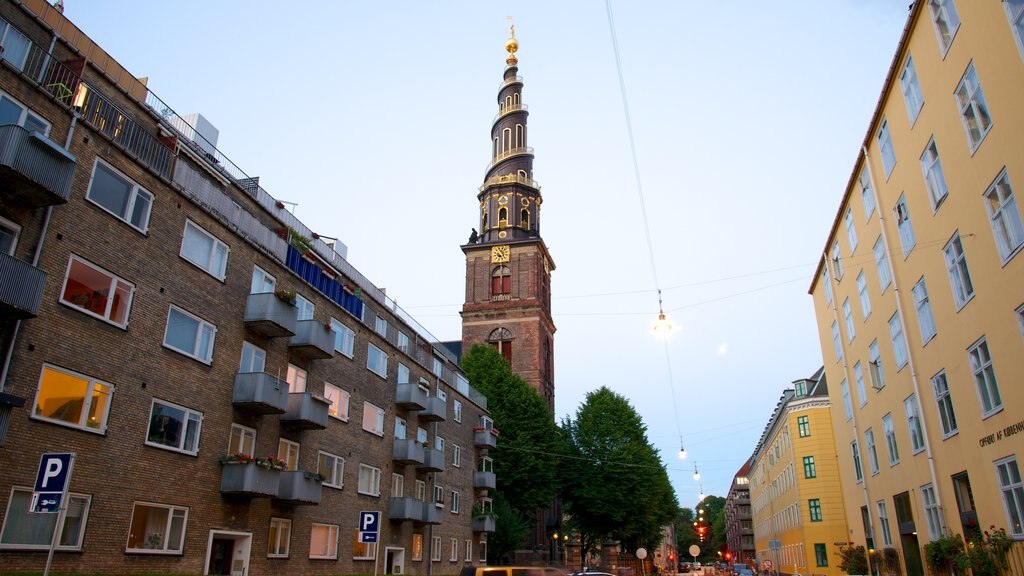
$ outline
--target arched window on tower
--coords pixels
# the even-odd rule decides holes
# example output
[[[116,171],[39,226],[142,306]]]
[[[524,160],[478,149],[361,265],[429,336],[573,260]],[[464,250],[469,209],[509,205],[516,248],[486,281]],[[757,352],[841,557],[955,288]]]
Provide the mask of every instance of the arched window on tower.
[[[488,219],[488,211],[486,207],[483,207],[481,215],[481,232],[487,229],[489,224]]]
[[[504,128],[502,132],[502,151],[509,151],[512,147],[512,132],[510,128]]]
[[[495,348],[508,363],[511,367],[512,359],[512,341],[513,337],[511,332],[505,328],[499,328],[492,331],[488,338],[488,344]]]
[[[491,292],[492,300],[497,299],[508,299],[511,292],[511,276],[510,269],[506,266],[499,266],[492,271]]]
[[[524,134],[523,125],[519,124],[516,124],[515,131],[515,147],[519,148],[524,146]]]
[[[512,105],[516,107],[518,107],[520,103],[520,94],[515,92],[512,96]]]
[[[530,230],[530,217],[529,212],[527,208],[523,208],[521,211],[520,220],[520,226],[525,230]]]
[[[508,226],[508,211],[507,207],[502,207],[499,209],[498,220],[498,228],[504,228]]]
[[[501,108],[505,109],[509,109],[512,107],[513,103],[513,98],[510,94],[509,96],[506,96],[505,102]]]
[[[494,141],[494,149],[492,157],[496,157],[499,153],[500,151],[500,147],[499,138],[495,136]]]

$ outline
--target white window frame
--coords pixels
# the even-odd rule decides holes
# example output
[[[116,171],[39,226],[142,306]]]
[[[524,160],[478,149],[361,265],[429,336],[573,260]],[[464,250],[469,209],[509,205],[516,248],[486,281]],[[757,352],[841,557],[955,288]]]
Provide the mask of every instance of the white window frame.
[[[308,372],[304,369],[289,363],[286,372],[286,381],[289,387],[289,393],[301,393],[306,391],[306,387],[308,376]]]
[[[960,20],[953,0],[928,0],[927,6],[934,26],[941,55],[944,57],[952,44],[960,25]]]
[[[453,399],[453,420],[458,423],[462,423],[462,414],[463,406],[461,401],[457,399]]]
[[[848,343],[852,343],[856,336],[854,323],[849,298],[846,298],[843,303],[842,308],[847,331],[847,339]]]
[[[968,349],[968,355],[969,363],[975,383],[975,388],[979,398],[979,404],[982,410],[983,419],[1002,411],[1003,404],[986,338],[982,337]]]
[[[858,239],[851,206],[847,208],[845,219],[845,224],[849,243],[851,256],[854,252],[858,244]]]
[[[858,180],[861,191],[861,195],[865,214],[865,221],[869,220],[873,213],[875,208],[875,201],[869,175],[866,168],[862,168]]]
[[[1000,173],[984,194],[985,204],[993,235],[1003,264],[1007,262],[1020,251],[1024,243],[1024,224],[1021,219],[1021,214],[1005,166]]]
[[[159,399],[153,398],[151,402],[151,408],[147,422],[145,444],[152,447],[177,452],[194,456],[198,454],[201,436],[203,419],[203,413],[183,406]],[[178,446],[172,446],[150,440],[155,408],[158,404],[170,409],[184,412],[182,424],[184,429],[179,432],[180,436]],[[188,427],[193,421],[196,425],[192,447],[185,446],[188,436]]]
[[[931,308],[930,302],[924,277],[922,276],[912,289],[913,296],[921,333],[922,343],[925,346],[937,333],[935,323]]]
[[[360,494],[376,497],[380,496],[381,469],[362,463],[359,466],[357,492]]]
[[[865,441],[870,469],[873,476],[878,474],[880,470],[877,454],[877,446],[874,437],[873,428],[869,428],[865,430]]]
[[[915,124],[924,103],[924,99],[921,90],[912,56],[908,55],[901,72],[899,79],[907,110],[909,121],[911,128]]]
[[[903,401],[907,420],[908,431],[913,455],[925,450],[925,441],[923,431],[923,424],[916,396],[912,394]]]
[[[396,343],[396,347],[401,351],[407,354],[410,352],[410,340],[408,335],[401,331],[397,331]]]
[[[179,252],[179,256],[215,278],[223,282],[225,280],[227,264],[230,253],[230,247],[214,235],[197,224],[190,219],[186,219]],[[198,239],[211,243],[205,253],[206,264],[202,261],[204,255],[195,253],[191,249],[186,250],[190,237],[195,238],[197,234]]]
[[[378,436],[383,437],[384,433],[384,420],[385,410],[375,405],[368,401],[364,401],[361,421],[363,430]]]
[[[862,311],[862,319],[867,320],[871,313],[870,297],[867,288],[867,284],[863,268],[858,275],[857,280],[858,294]]]
[[[324,393],[325,397],[330,403],[328,410],[328,415],[332,418],[345,422],[349,422],[349,415],[350,409],[351,397],[350,392],[328,382],[325,382],[325,389]]]
[[[1024,535],[1024,497],[1024,484],[1021,480],[1021,475],[1016,456],[1014,455],[995,461],[996,473],[1008,522],[1009,531],[1012,536],[1019,539]]]
[[[115,389],[113,385],[81,373],[69,370],[50,364],[43,363],[36,389],[34,405],[31,418],[71,428],[99,434],[105,434]],[[40,395],[47,372],[52,372],[59,377],[69,377],[84,381],[85,387],[81,414],[77,423],[42,415],[39,413]],[[102,413],[95,426],[89,426],[89,416],[94,408],[92,404],[96,398],[101,398],[102,407]],[[106,396],[105,400],[101,397]]]
[[[250,286],[250,294],[271,293],[275,292],[276,288],[276,278],[258,265],[254,265]]]
[[[262,348],[255,345],[247,341],[243,341],[239,363],[239,373],[260,373],[265,371],[265,367],[266,351]]]
[[[311,301],[300,294],[296,294],[295,299],[296,317],[297,321],[314,320],[315,310],[315,304]]]
[[[404,364],[400,362],[397,365],[397,384],[406,384],[410,383],[410,379],[411,375],[409,367]]]
[[[1015,310],[1017,322],[1021,333],[1022,339],[1024,339],[1024,303]]]
[[[323,486],[339,489],[344,489],[344,473],[345,459],[338,455],[321,450],[318,453],[318,473],[324,477]],[[330,474],[323,474],[326,470]]]
[[[48,550],[51,542],[49,537],[58,518],[59,514],[34,514],[29,511],[33,492],[32,488],[21,486],[12,486],[8,500],[0,535],[0,550]],[[88,517],[91,504],[91,495],[69,492],[68,496],[70,504],[57,538],[56,551],[76,551],[81,550],[84,537],[88,524]],[[38,544],[11,542],[4,541],[4,536],[13,538],[14,534],[8,535],[7,531],[12,530],[16,523],[12,521],[15,513],[23,516],[26,524],[49,525],[47,529],[32,532],[46,534],[45,541]],[[72,534],[67,523],[78,520],[77,537],[75,542],[65,544],[64,533]],[[15,510],[15,493],[25,494],[22,499],[25,504],[24,509]],[[73,517],[70,511],[77,501],[81,514]]]
[[[856,483],[861,483],[864,479],[861,459],[859,453],[859,447],[856,439],[851,442],[851,448],[854,468]]]
[[[823,266],[822,277],[822,283],[824,286],[826,301],[828,305],[832,305],[833,299],[833,292],[830,280],[830,276],[827,259]]]
[[[285,463],[284,469],[288,471],[297,471],[301,448],[300,443],[283,438],[279,438],[278,447],[277,458]]]
[[[876,338],[869,346],[869,352],[870,358],[868,366],[869,375],[872,387],[877,390],[880,390],[886,386],[884,371],[880,356],[880,351],[878,343]]]
[[[879,281],[880,291],[884,294],[891,282],[891,274],[889,266],[888,257],[881,235],[873,246],[873,254]]]
[[[926,146],[920,158],[920,162],[924,179],[933,211],[937,211],[939,207],[948,195],[948,187],[935,141],[933,136]]]
[[[461,460],[462,450],[460,445],[453,444],[453,451],[452,466],[456,468],[461,468]]]
[[[131,553],[183,555],[185,537],[187,532],[189,507],[175,506],[150,502],[134,501],[129,525],[129,535],[126,541],[125,552]],[[180,517],[182,521],[180,538],[176,548],[171,548],[169,542],[163,542],[162,548],[130,548],[128,544],[131,540],[130,530],[134,523],[134,517],[140,505],[148,508],[163,509],[167,511],[167,520],[164,526],[163,540],[170,534],[175,517]],[[153,537],[149,535],[144,539],[149,540]]]
[[[883,543],[885,547],[891,547],[892,543],[888,517],[887,514],[886,504],[884,500],[881,500],[876,503]]]
[[[440,485],[433,485],[433,500],[435,507],[440,508],[444,508],[444,488]]]
[[[336,351],[351,359],[354,358],[354,354],[355,334],[353,330],[333,317],[331,319],[331,329],[335,334],[334,343],[334,347]]]
[[[441,536],[433,536],[431,544],[431,562],[441,562]]]
[[[386,380],[387,376],[388,355],[382,350],[371,343],[367,343],[367,369]]]
[[[11,242],[8,248],[4,250],[0,250],[0,253],[6,254],[14,257],[21,231],[21,226],[7,219],[0,216],[0,233],[2,233],[5,229],[8,233],[8,235],[11,239]],[[4,237],[0,234],[0,238]],[[63,288],[61,293],[63,295]]]
[[[958,230],[947,243],[943,250],[946,265],[950,280],[955,303],[958,311],[973,299],[975,293],[965,253]]]
[[[45,136],[49,135],[51,128],[50,122],[32,110],[20,101],[4,91],[0,91],[0,100],[6,99],[21,110],[15,125],[20,126],[31,132],[40,132]],[[45,128],[41,131],[36,129],[36,125]],[[0,55],[4,51],[0,48]]]
[[[86,199],[91,203],[140,232],[144,234],[148,233],[150,219],[155,198],[151,192],[147,190],[105,161],[97,157],[93,167],[86,195]],[[111,173],[114,178],[122,180],[129,185],[128,197],[125,207],[125,214],[117,214],[91,197],[95,180],[96,171],[100,166]],[[132,222],[136,208],[143,210],[139,219],[143,223],[139,226]],[[140,199],[144,200],[145,204],[137,206]]]
[[[943,432],[943,439],[948,438],[958,434],[958,428],[954,408],[946,374],[944,369],[931,378],[937,410],[941,427]]]
[[[893,419],[891,413],[887,413],[882,417],[883,431],[886,444],[888,461],[890,466],[897,466],[900,462],[900,458],[897,439],[895,433]]]
[[[359,534],[358,528],[353,531],[353,560],[376,560],[378,551],[378,543],[360,543],[358,538]],[[357,550],[363,549],[363,554],[357,554]]]
[[[404,483],[405,478],[404,475],[397,473],[392,473],[391,494],[391,498],[400,498],[404,497]]]
[[[394,422],[394,433],[393,435],[395,439],[402,440],[406,439],[408,432],[408,428],[407,421],[403,418],[395,415]]]
[[[290,551],[290,542],[292,521],[288,519],[275,517],[271,517],[269,522],[268,533],[268,545],[267,558],[288,558]],[[270,533],[276,534],[276,539],[271,539]]]
[[[460,501],[461,497],[459,491],[452,490],[451,493],[450,512],[453,514],[459,514],[460,510]]]
[[[1002,0],[1002,4],[1006,12],[1009,24],[1014,36],[1022,60],[1024,60],[1024,4],[1019,0],[1012,2],[1006,0]]]
[[[171,304],[168,312],[163,341],[164,347],[208,365],[212,364],[217,328],[214,324],[210,323],[178,306]],[[176,313],[196,322],[193,346],[191,350],[181,349],[167,342],[171,327],[171,317]],[[208,337],[208,343],[205,350],[201,349],[205,337]]]
[[[903,329],[901,320],[897,311],[890,319],[888,323],[897,371],[898,372],[909,363],[909,357],[905,335]]]
[[[905,260],[916,245],[916,240],[905,196],[901,194],[894,207],[894,211],[899,233],[899,236],[904,258]]]
[[[311,525],[309,559],[337,560],[338,556],[339,532],[339,526],[334,524],[326,524],[313,522]],[[327,529],[326,541],[327,547],[326,554],[314,554],[313,545],[314,533],[319,529]]]
[[[379,314],[377,314],[375,320],[374,327],[374,331],[378,334],[386,339],[388,331],[388,320]]]
[[[862,364],[859,360],[854,366],[854,374],[859,406],[862,407],[868,402],[865,384],[864,372],[863,369]]]
[[[844,379],[841,384],[841,388],[844,410],[845,419],[848,421],[852,419],[852,404],[850,396],[849,386],[847,380]]]
[[[876,136],[880,150],[880,155],[886,180],[888,180],[894,168],[897,161],[891,137],[887,123],[887,119],[883,118]]]
[[[123,329],[127,329],[134,297],[135,285],[97,265],[74,254],[70,255],[59,297],[59,302],[77,311]],[[69,281],[71,277],[72,266],[77,263],[89,269],[93,272],[109,277],[106,308],[103,314],[98,314],[85,307],[65,299]],[[115,321],[111,316],[115,298],[119,293],[122,300],[126,300],[123,322]]]
[[[954,93],[954,98],[958,108],[971,154],[975,153],[991,129],[993,121],[972,59]],[[977,134],[972,133],[972,124],[977,124],[978,130]]]
[[[934,485],[930,484],[925,484],[920,489],[923,509],[925,514],[930,540],[933,541],[941,537],[943,532],[941,514],[938,503]]]
[[[450,551],[449,562],[458,562],[458,538],[450,538]]]
[[[465,553],[464,556],[464,562],[472,562],[472,539],[465,539],[464,546]]]
[[[833,244],[832,249],[832,260],[835,270],[835,277],[837,282],[841,281],[844,274],[842,264],[841,250],[837,239]]]
[[[837,322],[833,322],[831,326],[832,338],[834,346],[834,350],[837,362],[843,359],[843,352],[842,341]]]
[[[250,457],[254,457],[257,434],[257,430],[237,423],[232,423],[228,449],[228,454],[233,454],[237,453],[246,455]]]

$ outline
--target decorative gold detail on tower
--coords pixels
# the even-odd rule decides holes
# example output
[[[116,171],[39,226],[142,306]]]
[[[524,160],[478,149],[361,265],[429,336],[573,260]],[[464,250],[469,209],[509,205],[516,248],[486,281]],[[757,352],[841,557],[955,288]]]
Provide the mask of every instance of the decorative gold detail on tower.
[[[510,26],[510,37],[506,40],[505,47],[506,51],[509,52],[509,56],[506,60],[506,64],[509,66],[515,66],[518,62],[515,53],[518,49],[518,43],[515,37],[515,33],[514,24]]]

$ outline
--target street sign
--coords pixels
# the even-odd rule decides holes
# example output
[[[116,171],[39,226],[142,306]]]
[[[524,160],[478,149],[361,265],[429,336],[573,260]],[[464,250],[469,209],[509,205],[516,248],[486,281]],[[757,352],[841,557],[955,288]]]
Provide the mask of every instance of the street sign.
[[[359,515],[358,529],[359,531],[359,541],[362,543],[374,543],[378,542],[378,537],[380,521],[380,511],[361,511]]]
[[[44,453],[41,458],[33,493],[30,510],[34,513],[59,513],[70,470],[70,465],[73,455],[69,453]]]
[[[771,570],[773,566],[773,564],[771,560],[766,559],[764,562],[764,568],[767,570]]]
[[[691,556],[695,557],[699,555],[700,553],[700,548],[695,544],[689,547],[688,551]]]
[[[648,553],[646,549],[642,547],[641,547],[636,550],[635,554],[638,559],[643,560],[647,557]]]
[[[30,511],[33,513],[59,513],[63,494],[61,493],[44,493],[34,492],[31,499]]]

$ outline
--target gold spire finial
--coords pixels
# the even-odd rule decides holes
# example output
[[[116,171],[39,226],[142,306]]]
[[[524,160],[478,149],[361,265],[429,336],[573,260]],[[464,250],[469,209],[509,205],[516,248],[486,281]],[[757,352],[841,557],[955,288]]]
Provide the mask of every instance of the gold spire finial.
[[[515,29],[514,24],[510,24],[510,37],[506,40],[505,47],[506,51],[510,54],[506,61],[507,65],[511,66],[516,65],[518,61],[514,53],[518,50],[518,43],[515,37]],[[507,19],[511,20],[512,16],[508,16]]]

